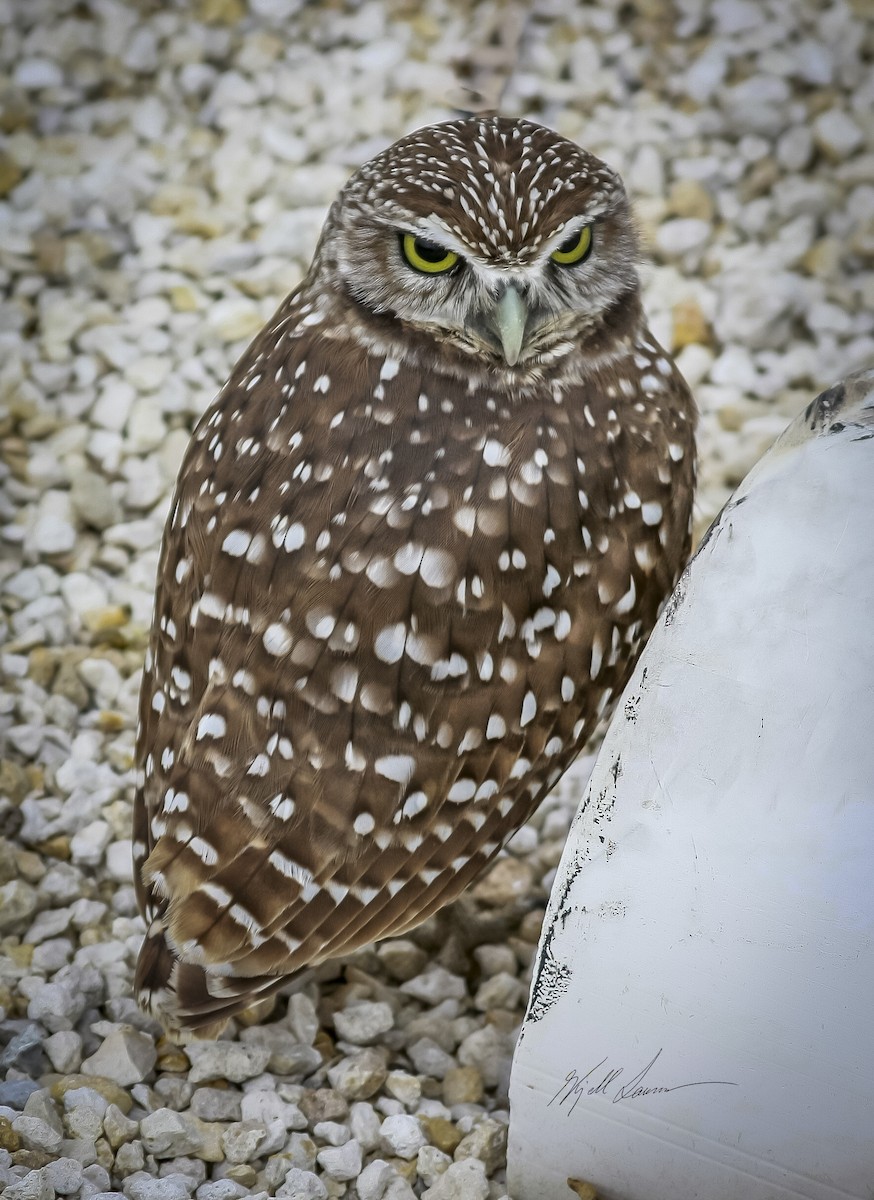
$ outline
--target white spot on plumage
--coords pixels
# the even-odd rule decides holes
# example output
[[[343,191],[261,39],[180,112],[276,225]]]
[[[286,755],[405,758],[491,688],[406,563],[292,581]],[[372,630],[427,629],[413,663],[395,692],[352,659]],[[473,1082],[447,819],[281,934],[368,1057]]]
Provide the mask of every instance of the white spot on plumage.
[[[196,733],[196,740],[211,738],[213,739],[223,737],[227,731],[227,727],[225,719],[221,714],[212,712],[203,715],[198,723]]]
[[[518,666],[514,659],[506,657],[500,662],[499,672],[500,678],[506,683],[510,683],[514,682],[518,674]]]
[[[265,650],[270,654],[277,657],[288,653],[292,645],[293,640],[289,629],[281,623],[271,623],[265,631],[262,640]]]
[[[279,820],[288,820],[294,814],[295,808],[295,803],[291,798],[283,794],[278,794],[272,798],[269,804],[270,809],[274,816]]]
[[[482,743],[483,735],[481,730],[472,727],[467,729],[458,747],[458,754],[464,754],[476,749]]]
[[[249,695],[254,695],[255,689],[255,680],[253,675],[248,670],[242,669],[238,669],[234,674],[231,681],[233,686],[242,690]]]
[[[225,537],[222,543],[222,550],[229,555],[233,557],[241,557],[245,555],[251,544],[251,534],[244,530],[240,529],[236,529],[229,532]]]
[[[459,653],[453,652],[448,659],[440,659],[434,662],[430,672],[432,680],[439,681],[449,678],[458,678],[466,674],[469,668],[466,659]]]
[[[163,802],[162,811],[166,814],[174,812],[182,812],[187,811],[189,804],[189,796],[184,792],[177,792],[171,787],[166,791]]]
[[[175,664],[171,671],[171,680],[176,687],[181,691],[186,692],[191,688],[192,680],[190,673]]]
[[[401,754],[380,756],[374,763],[374,769],[376,773],[392,781],[405,785],[410,782],[415,771],[416,761],[412,756]]]
[[[278,850],[273,850],[268,857],[268,862],[285,877],[298,882],[302,887],[313,883],[313,876],[311,871],[299,863],[289,858]]]
[[[496,467],[504,467],[509,465],[511,460],[509,453],[504,445],[493,438],[488,438],[484,444],[482,454],[484,462],[489,466]]]
[[[613,609],[614,615],[623,615],[629,613],[633,608],[636,601],[636,588],[634,578],[630,577],[628,590],[623,595],[615,604]]]
[[[377,555],[368,562],[365,572],[368,579],[377,586],[381,588],[390,588],[397,582],[398,572],[390,560],[383,556]]]
[[[534,719],[537,711],[537,705],[536,698],[533,691],[529,690],[524,697],[520,718],[520,726],[524,728],[528,724]]]
[[[647,526],[656,526],[661,522],[663,515],[663,509],[661,504],[655,501],[651,501],[643,504],[641,508],[642,519]]]
[[[477,788],[475,781],[471,779],[459,779],[452,785],[447,794],[447,800],[454,803],[460,803],[472,800],[475,795]]]
[[[305,527],[300,522],[295,522],[290,525],[284,535],[282,541],[283,548],[287,552],[291,552],[298,549],[304,545],[306,537]]]
[[[419,790],[412,793],[406,798],[400,811],[401,817],[410,819],[424,810],[428,804],[428,797],[424,792]]]
[[[305,620],[306,626],[310,633],[319,640],[327,640],[333,632],[336,625],[336,617],[323,609],[318,609],[307,612]]]
[[[476,525],[476,513],[475,509],[469,506],[462,506],[453,513],[453,524],[463,533],[469,537],[473,535]]]
[[[447,551],[437,548],[429,548],[424,551],[419,568],[419,575],[428,586],[435,588],[442,588],[451,586],[455,580],[457,569],[457,565],[453,556]]]
[[[495,740],[505,737],[507,730],[506,723],[500,715],[493,713],[489,718],[486,728],[486,738],[490,740]]]
[[[407,635],[407,627],[400,622],[383,628],[377,635],[374,641],[374,653],[379,660],[387,664],[393,664],[400,660],[404,652],[404,647]]]
[[[438,728],[434,739],[439,747],[443,749],[447,749],[452,745],[453,739],[453,730],[452,725],[448,722],[442,722]]]
[[[595,680],[600,672],[603,659],[604,648],[599,637],[595,637],[592,644],[590,666],[590,678]]]
[[[200,597],[198,604],[198,610],[199,614],[219,620],[224,618],[227,606],[225,602],[218,596],[215,593],[207,592]]]
[[[239,903],[234,903],[227,911],[229,917],[239,926],[249,932],[251,944],[256,948],[263,943],[264,939],[261,933],[261,926],[253,914]]]
[[[362,836],[371,833],[375,827],[375,821],[373,816],[369,813],[359,813],[353,822],[353,829],[355,833]]]
[[[212,882],[205,882],[199,885],[197,890],[203,893],[216,903],[219,907],[223,909],[229,906],[232,901],[231,893],[219,885]]]
[[[254,758],[247,771],[247,775],[259,777],[267,776],[270,766],[269,758],[267,754],[261,753]]]
[[[215,865],[218,860],[218,852],[213,846],[200,836],[194,836],[187,843],[190,850],[207,866]]]
[[[395,553],[393,561],[395,568],[403,575],[412,575],[419,569],[424,552],[424,547],[418,543],[407,543]]]
[[[367,764],[367,760],[363,753],[351,742],[347,742],[344,753],[344,761],[347,768],[357,773],[363,772],[366,768]]]
[[[350,664],[342,664],[333,671],[331,678],[331,689],[338,698],[345,703],[350,703],[354,698],[357,686],[359,675],[358,669]]]

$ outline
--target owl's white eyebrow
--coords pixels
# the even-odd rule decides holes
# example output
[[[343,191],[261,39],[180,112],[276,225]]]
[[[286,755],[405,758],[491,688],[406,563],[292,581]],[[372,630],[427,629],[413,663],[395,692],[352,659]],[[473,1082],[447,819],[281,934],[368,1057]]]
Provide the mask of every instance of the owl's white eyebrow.
[[[472,248],[456,235],[441,220],[434,218],[421,218],[416,222],[410,222],[409,227],[401,232],[412,234],[415,237],[424,238],[447,250],[452,251],[466,258],[471,257]]]
[[[566,222],[552,235],[544,241],[541,257],[545,259],[558,247],[565,241],[577,234],[586,227],[593,226],[595,222],[589,214],[585,217],[573,218]]]

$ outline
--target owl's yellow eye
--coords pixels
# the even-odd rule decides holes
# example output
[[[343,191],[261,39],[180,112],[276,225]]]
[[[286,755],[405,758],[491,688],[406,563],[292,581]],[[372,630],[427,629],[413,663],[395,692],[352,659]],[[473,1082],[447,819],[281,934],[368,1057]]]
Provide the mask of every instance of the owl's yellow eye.
[[[429,274],[440,274],[449,271],[460,259],[458,254],[424,238],[409,234],[401,235],[401,245],[403,254],[408,264],[417,271]]]
[[[565,266],[575,265],[586,258],[591,248],[592,242],[592,236],[591,227],[586,226],[566,238],[550,256],[551,260],[556,263]]]

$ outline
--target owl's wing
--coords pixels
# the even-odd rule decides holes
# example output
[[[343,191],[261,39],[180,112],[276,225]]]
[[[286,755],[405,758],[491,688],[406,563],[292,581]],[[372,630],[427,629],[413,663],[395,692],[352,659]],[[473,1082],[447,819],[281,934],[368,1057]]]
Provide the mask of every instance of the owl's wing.
[[[545,746],[561,705],[544,700],[536,727],[531,710],[536,670],[498,677],[499,666],[485,648],[516,634],[516,624],[491,581],[467,570],[471,538],[445,518],[450,495],[433,470],[447,451],[448,432],[427,413],[401,444],[389,419],[372,419],[375,399],[394,415],[393,393],[417,394],[421,379],[395,379],[396,364],[341,357],[340,348],[297,334],[265,374],[258,342],[201,422],[183,467],[165,538],[151,651],[142,691],[135,834],[142,904],[164,943],[151,949],[152,973],[166,975],[177,957],[221,978],[224,997],[241,975],[240,991],[418,923],[472,879],[545,788],[527,778],[535,754]],[[485,544],[507,538],[509,505],[504,496],[490,506],[475,539],[491,562],[498,552]],[[450,447],[460,474],[475,480],[480,450]],[[460,588],[468,590],[468,613],[462,629],[446,615]],[[515,709],[516,727],[497,711]]]
[[[616,508],[598,496],[587,526],[581,529],[574,460],[588,455],[591,474],[621,483],[620,436],[596,435],[571,405],[554,407],[540,424],[527,407],[496,413],[495,433],[483,438],[485,397],[447,379],[436,380],[311,329],[292,301],[254,344],[198,428],[183,467],[165,537],[151,650],[142,692],[135,833],[142,903],[153,925],[138,972],[144,991],[168,985],[184,1022],[194,1025],[232,1010],[304,968],[417,924],[461,892],[558,779],[625,678],[630,650],[621,648],[650,626],[665,589],[617,531]],[[688,494],[674,501],[668,477],[661,486],[678,548],[686,541]],[[605,600],[604,575],[590,568],[609,548],[616,586]],[[627,515],[641,538],[657,536],[638,511]],[[644,441],[633,450],[667,458],[665,446]]]

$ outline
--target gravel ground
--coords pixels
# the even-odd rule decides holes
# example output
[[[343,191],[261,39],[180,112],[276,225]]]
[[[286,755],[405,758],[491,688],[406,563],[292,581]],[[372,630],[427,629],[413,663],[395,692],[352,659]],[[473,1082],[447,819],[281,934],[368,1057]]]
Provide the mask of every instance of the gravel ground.
[[[229,1200],[246,1194],[358,1200],[495,1200],[504,1195],[508,1068],[546,897],[590,759],[580,762],[467,899],[411,936],[356,955],[342,974],[278,1006],[270,1024],[235,1025],[218,1044],[169,1045],[130,999],[131,969],[143,930],[130,881],[131,758],[136,698],[163,515],[189,431],[249,339],[305,269],[327,206],[351,169],[406,130],[502,96],[503,111],[544,121],[607,159],[625,174],[648,246],[647,299],[655,332],[677,355],[702,407],[699,533],[762,450],[818,389],[874,359],[874,32],[864,16],[870,0],[674,0],[462,4],[462,0],[325,0],[203,0],[166,6],[155,0],[0,0],[0,131],[0,413],[2,494],[0,776],[0,1188],[9,1200],[122,1194],[132,1200]]]

